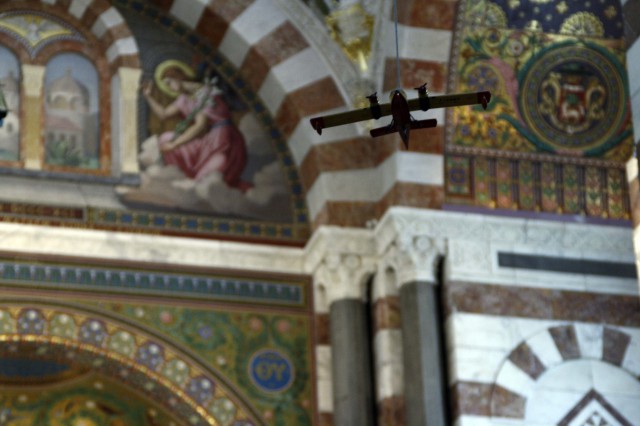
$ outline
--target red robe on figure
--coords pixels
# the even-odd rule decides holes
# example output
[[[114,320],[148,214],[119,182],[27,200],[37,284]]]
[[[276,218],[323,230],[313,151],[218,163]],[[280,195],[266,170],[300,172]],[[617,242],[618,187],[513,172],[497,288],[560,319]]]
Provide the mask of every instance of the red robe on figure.
[[[226,184],[231,187],[236,188],[244,192],[250,188],[251,184],[240,179],[247,162],[247,152],[245,140],[242,134],[231,121],[230,111],[221,94],[216,94],[203,102],[201,97],[197,96],[191,97],[181,94],[174,103],[186,118],[198,108],[205,113],[209,127],[206,133],[180,145],[173,149],[162,153],[165,165],[176,165],[186,176],[197,181],[202,179],[213,172],[221,173]],[[177,136],[173,130],[162,134],[159,138],[160,147],[169,143]]]

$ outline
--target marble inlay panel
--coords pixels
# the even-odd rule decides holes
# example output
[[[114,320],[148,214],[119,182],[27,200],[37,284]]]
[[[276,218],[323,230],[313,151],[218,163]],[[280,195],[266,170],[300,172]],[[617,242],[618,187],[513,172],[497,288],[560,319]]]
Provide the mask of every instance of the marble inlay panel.
[[[374,302],[373,311],[374,309],[373,318],[374,320],[373,333],[377,333],[379,330],[386,329],[398,329],[401,327],[400,306],[400,301],[398,296],[389,296],[378,299]]]
[[[398,21],[403,24],[408,26],[448,30],[452,30],[455,19],[457,2],[449,0],[432,0],[426,3],[419,0],[407,0],[398,2]]]
[[[377,425],[382,426],[403,426],[405,423],[405,402],[403,396],[395,396],[386,398],[378,402],[378,420]]]
[[[555,327],[549,330],[549,331],[555,343],[564,360],[580,358],[581,355],[574,327],[569,325],[570,326],[565,326]]]
[[[248,82],[254,90],[258,90],[264,81],[271,67],[287,59],[308,47],[308,43],[293,25],[287,21],[265,36],[252,46],[240,67]]]
[[[493,389],[491,404],[491,412],[493,416],[513,418],[524,418],[524,413],[526,400],[523,396],[497,385]]]
[[[636,327],[640,325],[640,301],[636,295],[631,296],[533,288],[521,287],[516,288],[499,285],[486,285],[455,282],[447,286],[446,303],[449,314],[454,310],[462,312],[481,313],[491,315],[577,321]],[[563,356],[578,355],[575,331],[563,331],[575,334],[567,344],[572,345],[565,349]],[[560,340],[571,336],[559,336]],[[562,333],[559,329],[556,333]],[[572,352],[568,352],[570,347]]]
[[[538,379],[540,375],[544,373],[546,369],[545,367],[536,355],[526,343],[522,343],[510,354],[509,359],[512,362],[533,379]]]
[[[451,386],[450,390],[452,397],[452,418],[455,419],[462,415],[473,415],[490,417],[490,404],[493,387],[493,384],[472,382],[456,382]]]
[[[277,104],[279,107],[276,114],[276,121],[283,134],[288,138],[296,128],[301,119],[317,114],[329,109],[337,108],[344,105],[342,96],[334,81],[329,77],[324,77],[310,83],[293,91],[287,93],[282,102]],[[314,99],[314,102],[309,102],[308,99]],[[303,124],[309,126],[308,121]]]

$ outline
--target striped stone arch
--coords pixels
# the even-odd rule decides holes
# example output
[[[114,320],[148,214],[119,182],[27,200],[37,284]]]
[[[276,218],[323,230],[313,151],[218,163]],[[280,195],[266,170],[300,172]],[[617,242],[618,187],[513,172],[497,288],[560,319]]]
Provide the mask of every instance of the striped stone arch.
[[[524,419],[527,400],[531,395],[533,386],[544,373],[566,362],[574,360],[589,360],[602,362],[622,370],[635,379],[640,381],[640,336],[629,334],[615,327],[599,324],[574,323],[566,325],[556,326],[542,331],[523,341],[512,350],[502,364],[497,374],[490,400],[490,412],[492,417],[504,418],[506,417]]]
[[[159,404],[178,418],[193,426],[238,424],[248,426],[260,424],[245,402],[229,388],[222,377],[159,337],[114,318],[75,306],[23,300],[11,300],[0,304],[0,357],[15,358],[16,354],[33,359],[63,363],[72,363],[72,367],[96,372],[135,390]]]
[[[77,27],[88,28],[98,41],[100,51],[104,51],[113,75],[119,67],[140,68],[139,52],[137,44],[126,22],[116,8],[107,0],[74,0],[70,1],[52,0],[25,0],[18,2],[10,2],[0,7],[0,11],[4,11],[19,8],[38,10],[56,15],[64,19],[74,21]]]
[[[326,224],[364,227],[367,221],[380,218],[389,206],[398,205],[427,208],[441,208],[444,198],[444,156],[444,113],[433,112],[441,125],[416,135],[413,152],[399,152],[399,138],[394,135],[372,140],[364,126],[348,125],[326,130],[318,136],[308,123],[309,117],[343,111],[351,107],[352,100],[347,98],[348,91],[327,64],[332,61],[305,33],[312,31],[307,24],[312,17],[293,14],[290,6],[279,0],[251,0],[229,3],[222,0],[151,0],[151,4],[188,27],[207,40],[234,65],[263,102],[287,141],[299,174],[306,196],[310,219],[314,227]],[[446,79],[456,2],[433,2],[428,6],[432,13],[424,13],[424,3],[415,0],[402,2],[399,10],[403,44],[400,54],[403,69],[402,86],[408,93],[427,80],[433,93],[445,93]],[[376,54],[385,65],[375,84],[381,95],[395,87],[394,51],[382,41]],[[388,21],[392,19],[389,7]]]

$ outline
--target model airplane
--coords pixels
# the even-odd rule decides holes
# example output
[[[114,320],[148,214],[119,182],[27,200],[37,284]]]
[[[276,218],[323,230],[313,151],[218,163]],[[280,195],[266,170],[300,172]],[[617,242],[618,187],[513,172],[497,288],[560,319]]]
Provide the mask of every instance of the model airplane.
[[[4,118],[6,117],[8,113],[8,109],[4,95],[1,85],[0,86],[0,127],[2,127]]]
[[[485,110],[491,99],[491,93],[487,91],[471,93],[436,96],[430,97],[427,92],[426,84],[416,88],[419,95],[416,99],[407,100],[405,95],[399,88],[391,92],[391,102],[387,104],[379,104],[376,93],[367,97],[370,103],[369,107],[343,113],[313,118],[310,121],[313,128],[321,135],[322,129],[372,119],[377,119],[384,116],[392,115],[392,122],[387,126],[371,129],[370,136],[376,137],[396,132],[399,133],[406,149],[408,150],[410,130],[434,127],[438,124],[436,119],[416,120],[410,115],[411,111],[421,110],[426,111],[430,109],[480,104]]]

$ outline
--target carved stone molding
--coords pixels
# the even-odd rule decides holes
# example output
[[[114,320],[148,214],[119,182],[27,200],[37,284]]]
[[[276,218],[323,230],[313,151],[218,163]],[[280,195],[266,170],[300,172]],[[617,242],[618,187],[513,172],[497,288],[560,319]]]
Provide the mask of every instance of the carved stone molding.
[[[439,259],[446,254],[446,240],[441,238],[433,238],[426,235],[414,235],[408,231],[398,236],[385,255],[385,259],[389,266],[394,269],[397,277],[397,283],[398,287],[416,281],[424,281],[432,283],[437,283],[438,279],[437,275],[437,266]]]
[[[361,299],[364,295],[364,290],[367,277],[375,272],[376,268],[375,243],[371,231],[360,229],[354,229],[334,227],[324,227],[317,230],[312,239],[307,245],[306,254],[305,270],[314,276],[314,285],[316,289],[316,296],[321,295],[325,297],[325,305],[330,305],[333,301],[351,298]]]
[[[637,280],[626,277],[604,276],[544,270],[544,274],[553,274],[553,280],[540,281],[540,271],[519,269],[500,263],[499,258],[507,254],[547,257],[558,260],[594,262],[614,262],[626,264],[635,262],[632,228],[616,227],[533,219],[500,217],[400,207],[392,207],[387,212],[374,229],[377,256],[382,257],[399,273],[422,268],[420,273],[425,280],[429,278],[428,272],[437,256],[444,255],[446,260],[445,269],[446,279],[468,282],[486,282],[516,286],[552,287],[560,289],[600,291],[604,288],[623,293],[637,292]],[[636,252],[640,252],[640,244],[636,231]],[[398,279],[399,284],[411,280],[410,276]]]

